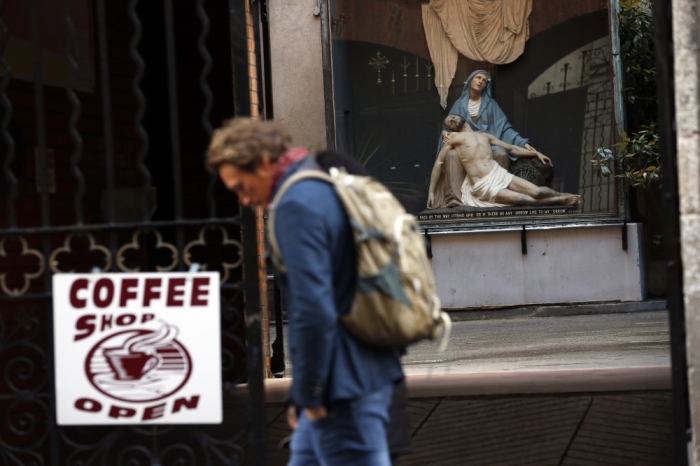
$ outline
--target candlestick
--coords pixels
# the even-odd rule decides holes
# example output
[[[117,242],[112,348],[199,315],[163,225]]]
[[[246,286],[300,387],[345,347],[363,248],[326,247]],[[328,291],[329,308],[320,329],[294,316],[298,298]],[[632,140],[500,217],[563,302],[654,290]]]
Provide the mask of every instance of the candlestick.
[[[373,57],[369,64],[372,68],[376,69],[378,74],[377,83],[375,84],[382,84],[381,77],[381,70],[386,67],[386,65],[390,63],[389,59],[388,61],[378,50],[375,57]]]

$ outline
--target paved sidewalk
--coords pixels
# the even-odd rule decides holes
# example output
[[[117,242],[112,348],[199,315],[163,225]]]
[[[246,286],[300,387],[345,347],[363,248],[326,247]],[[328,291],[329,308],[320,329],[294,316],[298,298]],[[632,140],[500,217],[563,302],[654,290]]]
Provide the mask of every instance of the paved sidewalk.
[[[670,365],[670,337],[668,327],[668,315],[666,311],[637,313],[532,318],[455,322],[449,348],[443,353],[437,352],[437,344],[427,341],[411,346],[404,360],[404,369],[407,374],[431,373],[436,374],[467,373],[501,371],[578,369],[625,367],[658,366]]]
[[[670,465],[674,464],[672,446],[672,404],[670,392],[643,393],[576,396],[546,396],[481,399],[455,398],[428,399],[411,401],[414,452],[399,461],[399,465],[485,465],[508,464],[565,465]]]
[[[438,344],[428,341],[410,346],[404,360],[404,369],[407,374],[430,374],[435,375],[507,371],[614,368],[670,366],[670,342],[667,311],[590,315],[558,317],[538,317],[454,322],[449,348],[443,353],[438,353]],[[291,376],[293,371],[286,352],[286,377]],[[271,342],[275,339],[274,327],[271,331]]]
[[[672,401],[670,391],[650,391],[646,392],[587,395],[427,398],[411,399],[409,403],[413,447],[414,451],[398,459],[397,466],[432,465],[468,465],[472,466],[513,465],[618,465],[653,466],[673,464]],[[280,404],[269,407],[268,428],[268,462],[269,466],[286,465],[289,450],[277,448],[276,443],[290,433]]]

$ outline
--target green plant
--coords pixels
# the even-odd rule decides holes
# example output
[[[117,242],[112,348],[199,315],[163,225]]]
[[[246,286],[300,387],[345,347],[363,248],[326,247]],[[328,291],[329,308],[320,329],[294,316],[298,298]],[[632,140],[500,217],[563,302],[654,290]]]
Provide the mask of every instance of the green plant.
[[[594,157],[591,161],[599,175],[608,176],[612,173],[609,165],[612,161],[618,165],[618,173],[616,177],[624,178],[628,180],[631,186],[649,189],[655,181],[661,180],[661,155],[658,142],[659,135],[657,126],[653,123],[648,126],[642,126],[641,130],[630,135],[623,133],[621,142],[614,145],[617,150],[616,155],[608,148],[598,148]]]
[[[619,15],[620,25],[620,36],[621,58],[625,75],[623,93],[627,101],[634,109],[640,121],[657,121],[656,91],[656,72],[654,30],[651,0],[620,0],[621,11]]]
[[[622,141],[609,148],[598,148],[591,162],[600,176],[610,176],[615,168],[616,177],[627,179],[630,186],[648,189],[662,178],[658,129],[656,122],[658,118],[656,90],[656,72],[652,8],[653,0],[620,0],[620,30],[621,58],[624,70],[624,79],[623,94],[627,103],[628,124],[632,129],[631,135],[622,132]]]

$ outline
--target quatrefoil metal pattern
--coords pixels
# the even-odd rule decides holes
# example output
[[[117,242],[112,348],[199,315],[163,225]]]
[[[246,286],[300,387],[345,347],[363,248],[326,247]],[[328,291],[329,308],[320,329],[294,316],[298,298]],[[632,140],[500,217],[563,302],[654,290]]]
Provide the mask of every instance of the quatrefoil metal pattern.
[[[229,271],[241,265],[243,260],[243,254],[242,256],[243,247],[240,242],[229,238],[227,230],[220,225],[202,227],[199,233],[198,239],[187,244],[183,252],[183,260],[189,267],[193,263],[191,251],[194,247],[199,246],[205,247],[209,246],[206,241],[205,235],[208,230],[219,231],[221,235],[221,246],[231,245],[236,247],[238,252],[238,259],[234,262],[224,262],[222,257],[220,264],[223,268],[223,273],[221,279],[221,283],[226,282],[230,275]],[[207,270],[207,263],[201,265],[201,270]]]
[[[22,256],[31,255],[37,257],[39,262],[39,266],[37,271],[33,273],[23,272],[23,286],[20,288],[10,288],[7,284],[7,273],[0,273],[0,287],[7,295],[14,296],[20,296],[27,292],[29,288],[31,280],[41,276],[45,270],[45,260],[43,254],[38,250],[29,248],[27,241],[24,237],[19,237],[15,240],[19,240],[22,246],[21,254]],[[5,247],[8,237],[3,237],[0,241],[0,256],[4,257],[8,257],[8,255]]]
[[[162,272],[173,270],[177,265],[179,256],[177,248],[173,245],[164,241],[163,242],[162,234],[157,230],[140,230],[135,232],[132,237],[132,242],[124,245],[117,251],[116,259],[116,263],[120,270],[127,272],[138,272],[142,269],[139,267],[129,268],[125,263],[125,253],[130,250],[140,250],[139,237],[142,233],[153,233],[156,238],[156,249],[164,248],[170,250],[172,254],[172,262],[166,266],[155,266],[156,270]]]
[[[70,254],[74,252],[71,246],[73,239],[76,235],[88,237],[89,243],[89,251],[98,251],[103,253],[105,257],[105,264],[101,269],[102,272],[108,272],[112,264],[112,256],[109,249],[97,243],[93,235],[88,232],[83,232],[81,233],[70,233],[66,238],[62,247],[55,249],[52,253],[49,259],[49,266],[54,273],[74,273],[76,269],[65,270],[61,270],[58,258],[59,254],[66,253]]]

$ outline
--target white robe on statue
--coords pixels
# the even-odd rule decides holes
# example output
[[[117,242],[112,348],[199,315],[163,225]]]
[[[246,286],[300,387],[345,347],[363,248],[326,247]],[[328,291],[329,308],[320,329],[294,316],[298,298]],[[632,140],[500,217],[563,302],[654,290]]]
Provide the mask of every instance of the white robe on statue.
[[[514,176],[495,162],[494,167],[490,173],[472,185],[469,176],[466,176],[462,186],[462,201],[466,206],[481,207],[504,207],[505,205],[494,202],[496,196],[500,190],[508,188]]]

